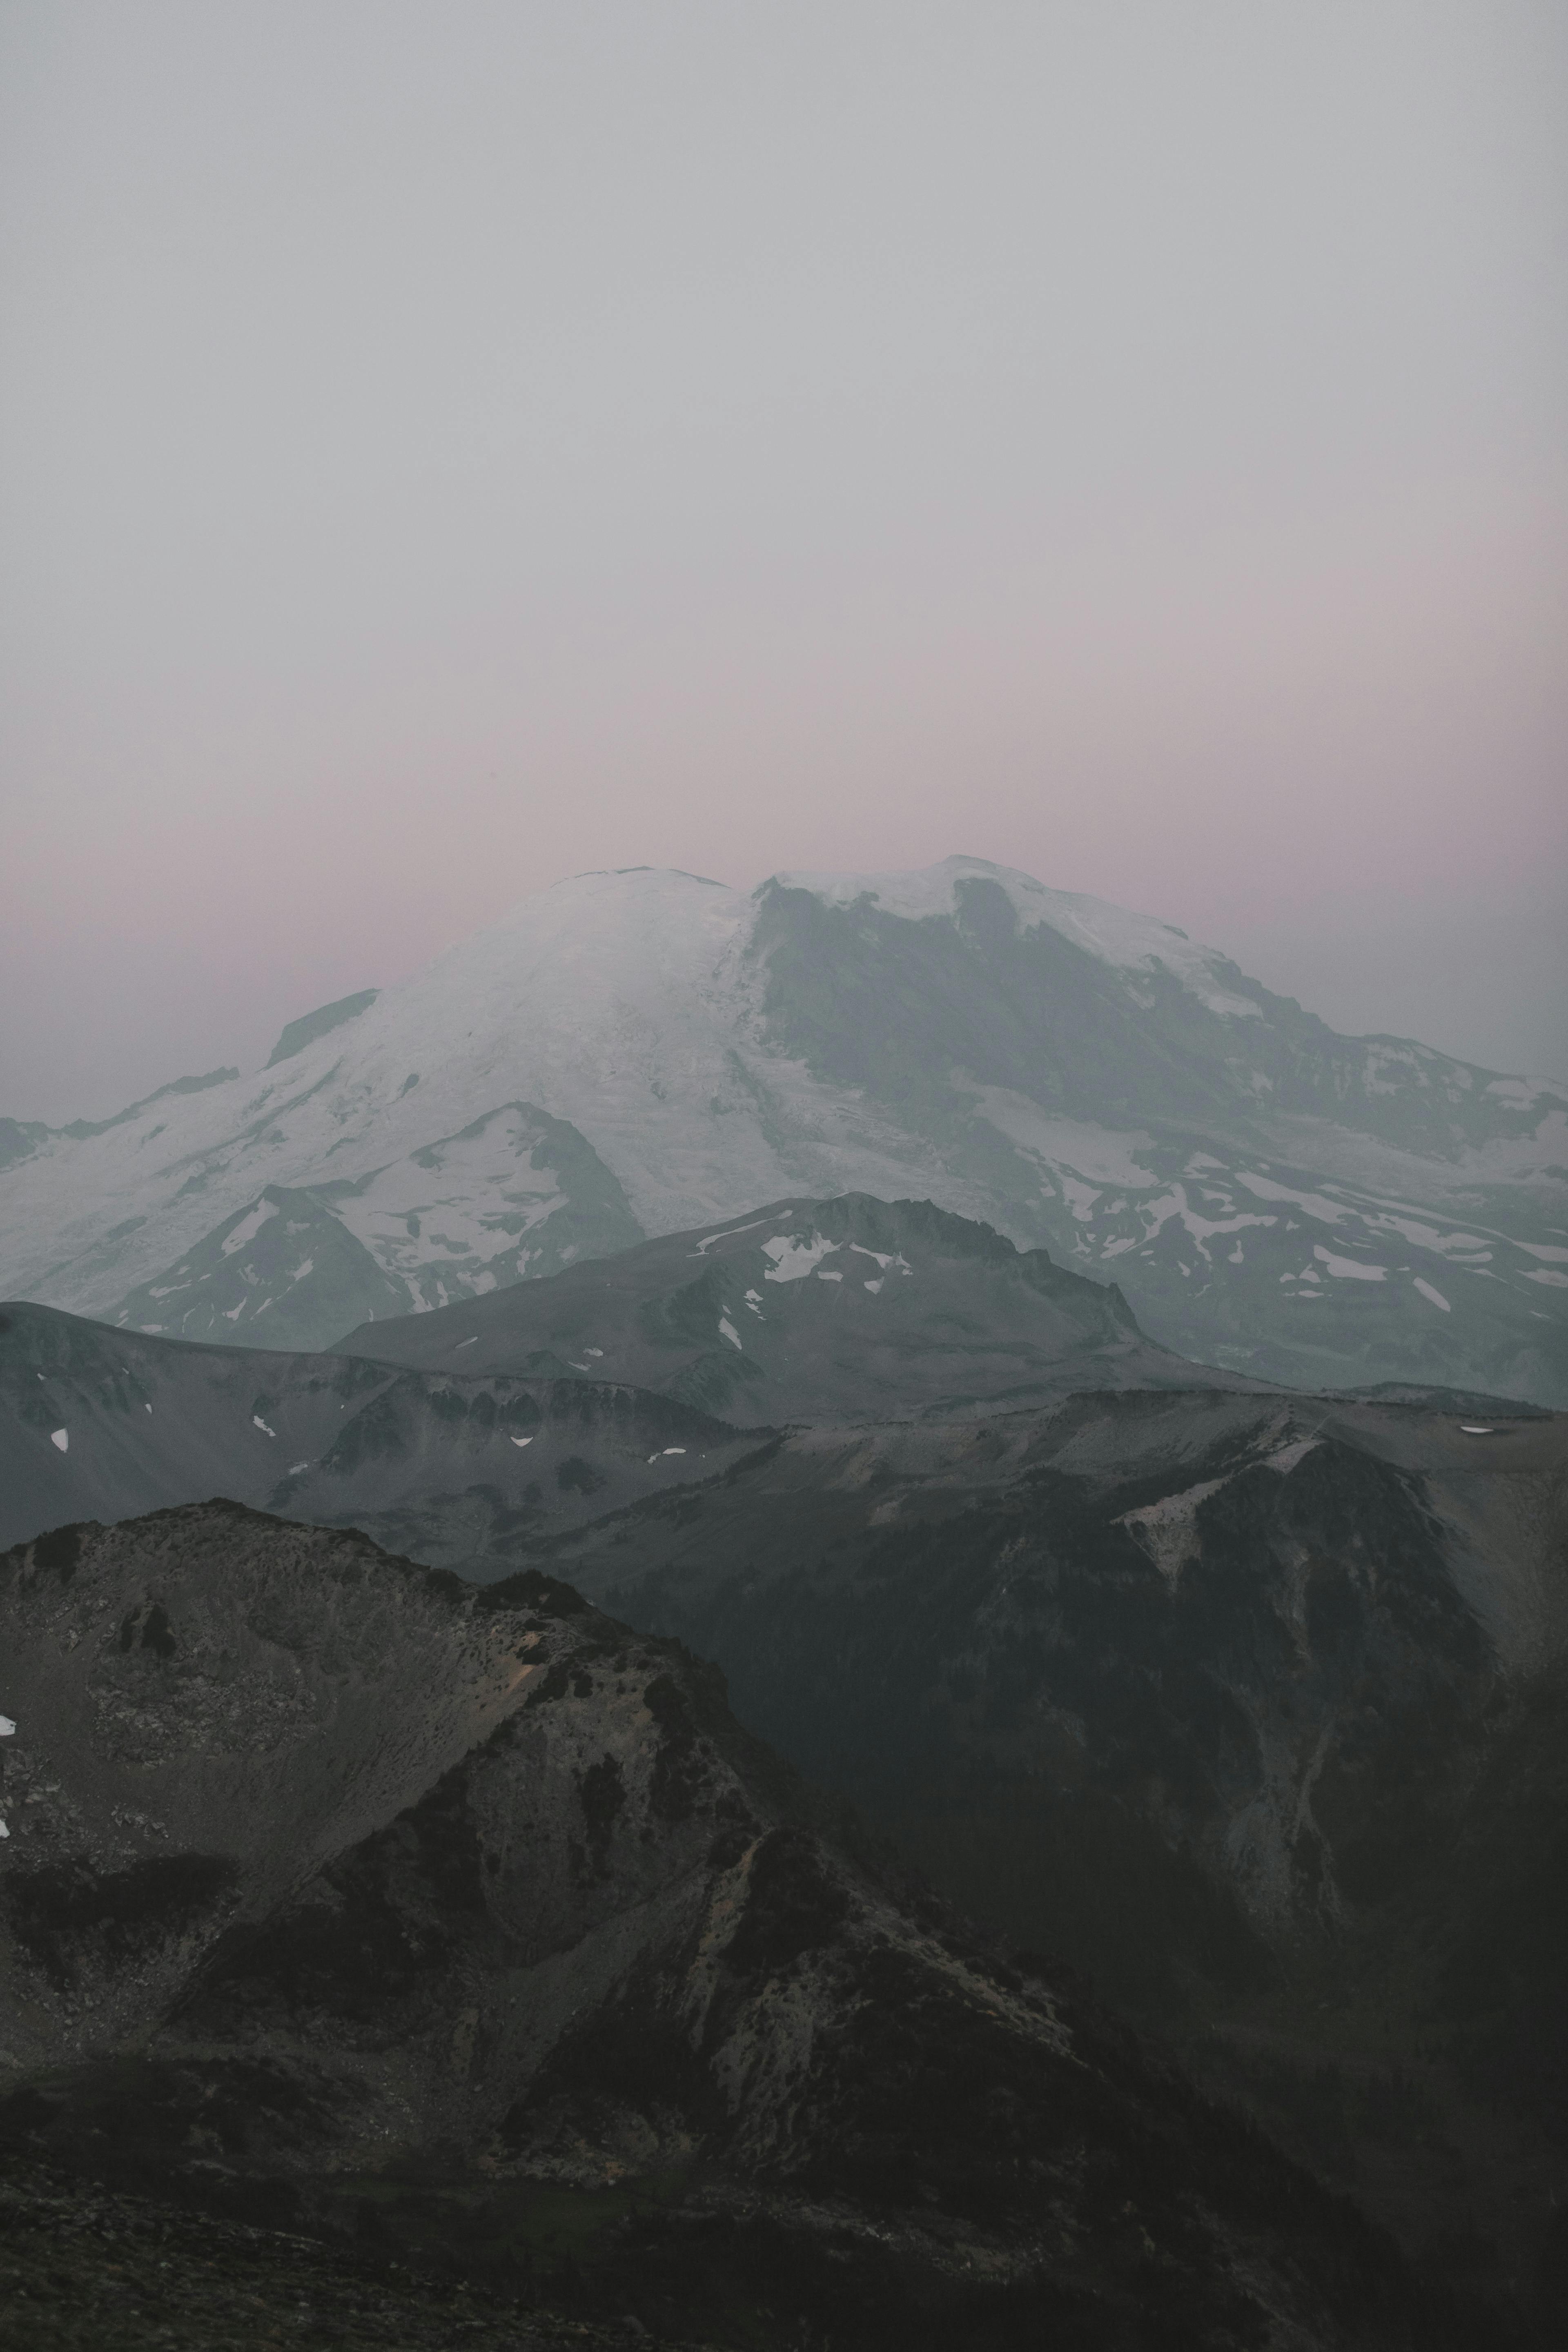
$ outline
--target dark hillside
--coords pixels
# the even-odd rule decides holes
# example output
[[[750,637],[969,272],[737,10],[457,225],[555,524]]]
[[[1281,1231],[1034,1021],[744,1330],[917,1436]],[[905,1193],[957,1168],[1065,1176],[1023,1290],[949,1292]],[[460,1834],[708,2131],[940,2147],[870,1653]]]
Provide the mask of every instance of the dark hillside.
[[[7,1838],[0,1851],[7,2079],[0,2130],[16,2155],[215,2213],[466,2276],[491,2292],[721,2346],[871,2347],[1425,2345],[1443,2338],[1391,2244],[1036,1960],[1010,1958],[886,1875],[852,1827],[735,1726],[716,1674],[532,1573],[483,1592],[337,1536],[217,1504],[58,1532],[0,1561]]]

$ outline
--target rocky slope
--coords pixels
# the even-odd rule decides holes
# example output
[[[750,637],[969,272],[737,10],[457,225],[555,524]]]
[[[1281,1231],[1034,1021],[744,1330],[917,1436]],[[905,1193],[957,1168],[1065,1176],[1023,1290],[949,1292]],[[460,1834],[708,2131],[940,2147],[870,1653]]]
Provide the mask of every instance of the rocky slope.
[[[564,1533],[535,1556],[619,1614],[719,1659],[742,1717],[815,1777],[848,1793],[967,1910],[1067,1957],[1116,2000],[1183,2037],[1193,2060],[1384,2217],[1425,2263],[1487,2270],[1544,2310],[1568,2277],[1568,2053],[1560,1994],[1568,1963],[1568,1420],[1409,1403],[1191,1394],[1075,1397],[1041,1411],[782,1436],[723,1477]]]
[[[1043,1252],[1021,1254],[988,1229],[919,1204],[848,1200],[784,1205],[731,1229],[660,1240],[451,1310],[365,1325],[336,1356],[174,1342],[19,1303],[0,1309],[0,1542],[18,1540],[70,1517],[113,1519],[220,1493],[317,1525],[357,1525],[402,1552],[485,1579],[515,1566],[518,1542],[734,1465],[748,1448],[739,1430],[773,1418],[863,1418],[1091,1385],[1181,1385],[1209,1377],[1143,1339],[1116,1292],[1053,1267]]]
[[[12,1543],[72,1518],[121,1519],[155,1507],[226,1495],[314,1524],[357,1525],[432,1559],[494,1576],[523,1530],[559,1527],[741,1460],[756,1441],[670,1399],[603,1381],[430,1374],[351,1359],[194,1345],[117,1331],[44,1307],[0,1307],[0,1543]]]
[[[729,2346],[1319,2346],[1439,2341],[1453,2314],[1427,2313],[1396,2258],[1363,2224],[1032,1962],[1010,1963],[931,1908],[912,1908],[866,1853],[729,1715],[717,1677],[670,1645],[635,1635],[539,1576],[483,1591],[384,1556],[372,1545],[216,1504],[54,1534],[0,1559],[6,1839],[0,1845],[0,2133],[14,2150],[309,2232],[343,2231],[387,2251]]]
[[[183,1082],[114,1122],[54,1132],[0,1122],[0,1289],[145,1329],[323,1347],[362,1320],[461,1300],[654,1235],[737,1218],[755,1203],[860,1192],[932,1200],[1120,1286],[1160,1344],[1262,1377],[1321,1385],[1406,1379],[1460,1382],[1568,1403],[1568,1095],[1394,1038],[1345,1039],[1170,927],[967,858],[920,874],[775,877],[750,897],[690,876],[652,871],[584,876],[525,901],[510,919],[310,1034],[256,1076]]]
[[[340,1351],[423,1369],[611,1378],[703,1407],[737,1424],[869,1420],[957,1407],[976,1400],[1022,1402],[1074,1389],[1193,1387],[1213,1375],[1145,1339],[1118,1291],[1058,1267],[1042,1249],[1021,1253],[990,1228],[914,1201],[888,1203],[854,1193],[826,1202],[782,1202],[722,1224],[669,1236],[428,1315],[364,1324],[340,1343]]]

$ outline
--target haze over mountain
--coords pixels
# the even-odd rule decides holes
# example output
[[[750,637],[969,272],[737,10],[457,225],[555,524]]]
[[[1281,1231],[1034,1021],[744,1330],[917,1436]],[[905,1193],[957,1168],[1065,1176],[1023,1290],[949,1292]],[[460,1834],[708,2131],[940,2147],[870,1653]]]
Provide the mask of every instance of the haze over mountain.
[[[756,1439],[667,1397],[604,1381],[434,1374],[348,1358],[206,1346],[121,1332],[53,1310],[22,1304],[0,1309],[0,1545],[78,1519],[117,1520],[221,1494],[308,1524],[360,1526],[433,1562],[486,1575],[502,1573],[522,1529],[558,1528],[733,1463],[753,1449]]]
[[[763,1223],[653,1243],[455,1308],[366,1327],[363,1340],[339,1353],[297,1353],[167,1339],[23,1303],[0,1307],[0,1545],[78,1518],[113,1520],[220,1493],[310,1524],[359,1526],[402,1552],[483,1579],[508,1572],[524,1541],[737,1465],[755,1447],[742,1424],[948,1413],[1091,1390],[1208,1387],[1215,1376],[1148,1343],[1116,1293],[929,1205],[851,1199],[779,1206]]]
[[[478,1296],[655,1234],[842,1191],[931,1199],[1120,1286],[1154,1340],[1257,1376],[1321,1384],[1398,1379],[1460,1382],[1547,1402],[1568,1400],[1568,1101],[1552,1087],[1479,1069],[1405,1039],[1346,1039],[1166,925],[959,857],[914,876],[777,877],[749,897],[700,877],[654,869],[589,875],[543,892],[407,982],[293,1024],[297,1043],[255,1078],[214,1072],[90,1132],[10,1126],[0,1190],[0,1289],[153,1332],[322,1347],[363,1321]]]
[[[737,1423],[855,1421],[956,1408],[978,1400],[1016,1403],[1074,1389],[1205,1385],[1213,1374],[1147,1341],[1117,1290],[1057,1266],[1042,1249],[1021,1253],[990,1228],[921,1203],[853,1194],[825,1202],[784,1202],[717,1228],[676,1234],[423,1316],[365,1324],[341,1342],[340,1352],[437,1371],[528,1373],[624,1381],[700,1405]]]
[[[742,1721],[859,1804],[973,1916],[1067,1959],[1183,2048],[1188,2066],[1399,2238],[1469,2344],[1541,2336],[1563,2261],[1561,1916],[1542,1893],[1560,1882],[1563,1750],[1564,1419],[1444,1387],[1372,1399],[1281,1389],[1176,1357],[1145,1338],[1118,1289],[925,1201],[795,1197],[358,1328],[335,1353],[195,1342],[19,1302],[0,1317],[0,1534],[32,1545],[11,1616],[26,1620],[37,1569],[76,1571],[79,1554],[146,1588],[120,1617],[137,1722],[156,1713],[180,1620],[207,1614],[198,1659],[172,1668],[173,1704],[228,1708],[221,1612],[271,1638],[269,1544],[295,1585],[340,1575],[325,1525],[483,1586],[563,1572],[647,1634],[677,1634],[731,1675]],[[186,2132],[192,2082],[220,2123],[225,2173],[342,2222],[336,2138],[392,2093],[340,2067],[369,2047],[407,2088],[459,1979],[482,2017],[490,1927],[435,1950],[398,1824],[394,1847],[267,1918],[304,1954],[285,1984],[248,1973],[199,2063],[190,2036],[215,2027],[199,1989],[124,2021],[139,2049],[174,2036],[125,2108],[119,2063],[29,2043],[16,2125],[25,2144],[89,2164],[103,2113],[149,2157]],[[708,2219],[731,2144],[695,2131],[707,2077],[668,2051],[656,2097],[627,2056],[686,1996],[680,1956],[647,1947],[549,2088],[549,2127],[524,2150],[519,2181],[584,2154],[662,2179],[668,2132],[702,2147]],[[41,1881],[15,1835],[5,1846],[23,1950],[71,1975],[160,1946],[160,1889],[82,1850]],[[345,1905],[356,1960],[331,1960],[356,2021],[323,2074],[266,2074],[240,2015],[260,2000],[272,2066],[283,2036],[321,2062],[320,1918]],[[497,2231],[534,2226],[466,2179],[444,2088],[396,2159],[420,2175],[410,2225],[459,2190]],[[289,1232],[289,1200],[191,1269],[192,1316],[225,1278],[265,1296],[258,1237]],[[201,1873],[182,1878],[160,1969],[184,1967]],[[402,1937],[393,2005],[377,2013],[371,1916]],[[346,1654],[328,1613],[299,1634],[300,1657],[337,1675]],[[1031,2224],[1009,2206],[987,2242],[1020,2276]],[[847,2014],[794,1983],[781,1994],[830,2042]],[[375,1006],[344,1013],[275,1067],[352,1036]],[[837,2074],[822,2092],[828,2137],[862,2112]],[[443,1722],[441,1692],[408,1702],[427,1745]],[[85,1637],[68,1610],[38,1635],[71,1654]],[[348,1252],[367,1252],[313,1192],[304,1202]],[[809,1871],[779,1897],[792,1919],[816,1901]],[[278,1778],[271,1748],[252,1781],[264,1817]],[[964,924],[939,918],[938,953],[965,947]],[[809,2260],[810,2226],[786,2212],[778,2225]],[[835,1945],[829,1969],[840,1990],[859,1961]],[[129,1131],[132,1120],[66,1142],[92,1149]],[[519,1994],[535,2019],[554,1979]],[[815,2140],[812,2179],[839,2178]],[[740,2228],[740,2270],[763,2257]],[[1336,2340],[1320,2312],[1305,2340]]]

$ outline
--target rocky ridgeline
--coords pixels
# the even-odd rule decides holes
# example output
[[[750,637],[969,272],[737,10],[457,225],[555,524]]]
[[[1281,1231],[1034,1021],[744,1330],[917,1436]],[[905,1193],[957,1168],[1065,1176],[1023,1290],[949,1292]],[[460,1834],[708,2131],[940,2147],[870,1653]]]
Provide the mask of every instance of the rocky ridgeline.
[[[738,2345],[1167,2344],[1405,2344],[1426,2323],[1393,2249],[1233,2116],[1207,2105],[1042,1963],[1002,1954],[889,1874],[853,1829],[733,1722],[715,1671],[606,1617],[542,1575],[481,1591],[338,1536],[213,1504],[56,1532],[4,1557],[2,1703],[10,1716],[0,1877],[6,2083],[0,2131],[31,2159],[200,2204],[226,2221],[334,2237],[603,2320],[628,2312],[648,2331]]]

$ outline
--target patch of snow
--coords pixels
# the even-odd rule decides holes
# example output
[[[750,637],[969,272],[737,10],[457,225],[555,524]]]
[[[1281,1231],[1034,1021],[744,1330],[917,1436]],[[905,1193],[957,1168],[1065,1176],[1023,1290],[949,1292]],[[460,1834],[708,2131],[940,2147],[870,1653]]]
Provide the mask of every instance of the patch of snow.
[[[1336,1224],[1355,1213],[1347,1205],[1331,1201],[1321,1193],[1302,1192],[1252,1172],[1238,1171],[1237,1180],[1258,1197],[1265,1200],[1291,1202],[1300,1206],[1321,1222]]]
[[[292,1273],[289,1277],[290,1284],[296,1284],[309,1276],[313,1272],[313,1258],[308,1256]]]
[[[823,1258],[837,1252],[838,1245],[814,1231],[809,1238],[804,1241],[795,1236],[779,1235],[761,1244],[764,1254],[775,1263],[764,1272],[764,1279],[780,1283],[802,1279],[815,1271]]]
[[[68,1451],[68,1430],[63,1427],[51,1433],[51,1442],[63,1454]]]
[[[1418,1276],[1414,1279],[1414,1287],[1441,1311],[1450,1312],[1450,1303],[1437,1289],[1424,1278]]]
[[[406,1280],[417,1295],[420,1279],[432,1280],[441,1305],[447,1303],[440,1274],[458,1283],[460,1295],[480,1295],[496,1286],[494,1264],[518,1255],[520,1239],[545,1223],[568,1202],[556,1171],[546,1164],[538,1129],[520,1107],[509,1103],[473,1118],[461,1131],[425,1144],[365,1176],[332,1203],[335,1215],[390,1274]]]
[[[518,1448],[523,1448],[531,1444],[533,1441],[532,1436],[520,1437],[513,1436],[510,1441]]]
[[[701,1256],[717,1242],[727,1239],[734,1235],[754,1230],[770,1221],[764,1217],[742,1225],[728,1227],[719,1233],[711,1234],[700,1242],[693,1255]]]
[[[1386,1268],[1380,1265],[1370,1265],[1336,1255],[1319,1244],[1314,1248],[1314,1256],[1325,1265],[1330,1276],[1336,1278],[1382,1282],[1386,1278]]]
[[[4,1715],[0,1715],[0,1738],[6,1738],[14,1736],[17,1727],[16,1721]]]
[[[306,1460],[291,1465],[286,1475],[294,1476],[307,1470],[310,1466],[310,1462]]]
[[[880,1276],[865,1280],[863,1286],[866,1290],[873,1294],[879,1293],[882,1287],[885,1277]]]
[[[1101,1197],[1100,1189],[1092,1187],[1070,1178],[1064,1176],[1058,1178],[1061,1191],[1076,1221],[1086,1222],[1091,1218],[1094,1202]]]
[[[1554,1263],[1568,1263],[1568,1247],[1551,1244],[1534,1244],[1520,1242],[1513,1244],[1531,1255]]]
[[[247,1245],[259,1231],[261,1226],[279,1213],[277,1204],[263,1199],[240,1219],[221,1244],[221,1255],[226,1257]]]
[[[1161,1181],[1140,1163],[1135,1153],[1152,1150],[1152,1138],[1143,1130],[1121,1131],[1048,1113],[1028,1096],[1006,1088],[983,1085],[955,1068],[950,1081],[959,1091],[975,1097],[981,1115],[1022,1151],[1057,1175],[1062,1170],[1095,1183],[1137,1190],[1150,1187]]]
[[[880,1271],[884,1273],[889,1265],[894,1263],[894,1254],[881,1254],[858,1244],[851,1243],[847,1245],[852,1252],[868,1256],[876,1264]],[[1563,1252],[1562,1255],[1568,1256],[1568,1252]]]
[[[1387,1229],[1394,1231],[1410,1243],[1445,1255],[1450,1252],[1470,1253],[1485,1251],[1488,1244],[1483,1237],[1462,1232],[1444,1232],[1416,1217],[1395,1214],[1385,1211],[1367,1218],[1366,1223],[1374,1229]]]
[[[818,1269],[817,1278],[826,1282],[839,1283],[844,1279],[842,1273],[831,1270]]]
[[[584,1355],[590,1358],[602,1359],[605,1353],[604,1349],[593,1347],[585,1347]]]
[[[1473,1434],[1489,1434],[1495,1433],[1494,1425],[1472,1424],[1459,1424],[1463,1433]]]
[[[0,1818],[0,1840],[8,1840],[10,1836],[8,1826],[4,1820]]]
[[[275,1439],[277,1433],[266,1423],[260,1415],[252,1415],[254,1426],[270,1438]]]
[[[1246,1211],[1221,1220],[1205,1218],[1189,1204],[1184,1186],[1178,1183],[1152,1201],[1139,1204],[1138,1213],[1145,1223],[1142,1238],[1147,1244],[1155,1241],[1165,1224],[1174,1218],[1193,1239],[1205,1260],[1213,1263],[1206,1243],[1215,1235],[1233,1234],[1248,1226],[1268,1227],[1277,1223],[1276,1216]]]
[[[1523,1277],[1538,1284],[1550,1286],[1568,1287],[1568,1274],[1550,1268],[1534,1268],[1524,1271]]]
[[[719,1322],[720,1335],[729,1341],[736,1349],[744,1352],[736,1328],[727,1317],[721,1317]]]
[[[475,1333],[455,1343],[451,1351],[455,1352],[477,1343],[479,1335]]]
[[[686,1452],[687,1448],[677,1446],[673,1446],[663,1449],[664,1455],[683,1455]]]

